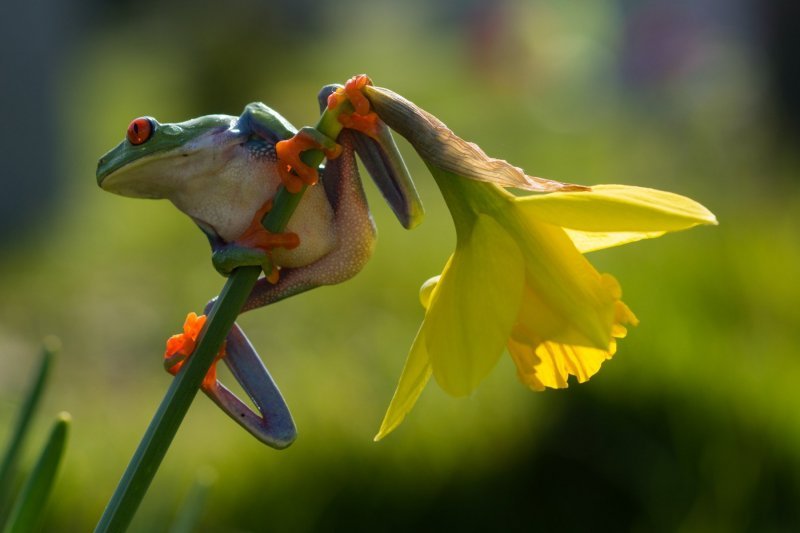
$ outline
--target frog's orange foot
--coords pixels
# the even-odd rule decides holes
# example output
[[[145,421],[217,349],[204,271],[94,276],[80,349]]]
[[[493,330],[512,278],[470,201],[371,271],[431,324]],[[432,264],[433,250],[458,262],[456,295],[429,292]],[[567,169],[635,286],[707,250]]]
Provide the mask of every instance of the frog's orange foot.
[[[199,334],[206,321],[207,316],[190,312],[187,316],[183,326],[183,332],[172,336],[167,340],[164,361],[165,368],[172,376],[176,375],[184,363],[195,350]],[[217,382],[216,365],[219,360],[225,356],[225,347],[223,343],[203,381],[201,387],[206,390],[213,388]]]
[[[264,228],[262,221],[264,217],[272,208],[272,199],[270,199],[257,211],[248,227],[236,240],[232,245],[247,250],[259,250],[264,253],[259,263],[264,270],[267,280],[274,285],[279,279],[279,270],[271,261],[271,251],[276,248],[293,249],[300,245],[299,235],[292,232],[285,232],[273,233]]]
[[[217,271],[224,276],[230,276],[235,269],[246,266],[260,266],[271,283],[277,283],[279,275],[279,270],[272,261],[272,251],[276,248],[293,249],[300,245],[300,240],[297,234],[290,232],[284,232],[274,233],[267,230],[262,223],[265,215],[271,210],[273,200],[269,199],[254,215],[247,228],[235,239],[220,246],[214,246],[212,257],[212,263]]]
[[[328,99],[328,110],[340,105],[342,101],[346,100],[350,102],[354,110],[352,113],[343,113],[338,116],[339,122],[346,128],[352,129],[363,133],[374,139],[377,139],[380,120],[375,112],[371,111],[370,103],[363,92],[363,88],[368,85],[372,85],[372,80],[366,75],[362,74],[354,76],[347,81],[344,86],[330,95]]]
[[[376,113],[370,112],[364,116],[357,113],[339,115],[338,119],[341,124],[346,128],[358,131],[374,139],[377,139],[378,133],[378,127],[379,119]]]
[[[248,228],[236,239],[235,244],[248,248],[256,248],[268,252],[275,248],[280,248],[291,249],[296,248],[300,243],[299,238],[296,233],[288,232],[272,233],[265,229],[262,223],[262,219],[272,208],[272,199],[269,199],[255,214]]]
[[[275,148],[278,161],[278,169],[280,178],[287,190],[291,193],[298,193],[304,185],[315,185],[318,180],[318,173],[317,169],[308,165],[301,160],[300,156],[302,152],[315,149],[321,150],[328,159],[334,159],[341,154],[341,146],[324,136],[313,128],[306,127],[298,131],[293,137],[276,143]]]

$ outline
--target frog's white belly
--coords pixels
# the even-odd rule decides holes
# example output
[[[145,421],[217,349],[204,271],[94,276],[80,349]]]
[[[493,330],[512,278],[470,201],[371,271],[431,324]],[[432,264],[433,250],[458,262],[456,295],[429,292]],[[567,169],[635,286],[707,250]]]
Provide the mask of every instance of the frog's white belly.
[[[308,265],[331,252],[336,245],[337,236],[334,230],[334,214],[322,185],[318,184],[307,189],[295,212],[290,219],[285,230],[299,235],[300,244],[297,248],[290,250],[278,248],[273,251],[274,263],[282,267],[296,267]]]
[[[177,207],[199,222],[211,228],[226,242],[234,242],[250,224],[255,214],[269,198],[273,197],[280,183],[274,163],[261,161],[256,164],[249,157],[232,157],[222,169],[218,165],[215,172],[204,173],[186,181],[170,198]],[[329,203],[323,187],[319,185],[308,188],[288,224],[286,230],[298,234],[301,245],[291,250],[278,248],[273,251],[273,260],[279,267],[298,267],[307,265],[328,254],[335,247],[336,237],[333,227],[333,211]]]

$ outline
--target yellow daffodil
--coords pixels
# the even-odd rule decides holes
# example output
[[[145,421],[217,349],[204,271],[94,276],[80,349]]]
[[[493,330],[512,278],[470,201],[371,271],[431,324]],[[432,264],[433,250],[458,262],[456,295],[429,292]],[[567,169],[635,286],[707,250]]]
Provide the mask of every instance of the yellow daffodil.
[[[613,276],[598,273],[581,253],[657,236],[701,224],[716,224],[715,216],[701,205],[680,195],[650,189],[618,185],[600,185],[589,190],[516,197],[496,185],[468,179],[430,166],[455,221],[457,246],[440,276],[424,284],[420,297],[427,312],[410,352],[395,393],[376,439],[382,438],[398,426],[417,400],[431,375],[450,395],[461,396],[470,393],[494,366],[506,347],[516,365],[521,382],[535,390],[566,387],[569,374],[583,382],[589,379],[615,351],[617,338],[625,337],[625,325],[637,325],[636,317],[621,300],[621,289]]]
[[[621,288],[611,275],[598,273],[582,254],[717,221],[712,213],[687,197],[651,189],[620,185],[578,186],[528,176],[519,168],[486,155],[477,145],[464,141],[433,116],[389,90],[367,86],[364,91],[381,119],[409,140],[431,170],[453,217],[457,237],[456,248],[440,275],[423,284],[420,296],[426,312],[376,440],[383,438],[403,421],[432,375],[444,390],[455,397],[469,394],[490,372],[506,348],[517,368],[519,379],[532,390],[566,387],[571,374],[581,382],[587,381],[616,350],[616,339],[626,336],[625,325],[637,325],[637,318],[621,300]],[[501,187],[511,187],[546,193],[519,198]]]

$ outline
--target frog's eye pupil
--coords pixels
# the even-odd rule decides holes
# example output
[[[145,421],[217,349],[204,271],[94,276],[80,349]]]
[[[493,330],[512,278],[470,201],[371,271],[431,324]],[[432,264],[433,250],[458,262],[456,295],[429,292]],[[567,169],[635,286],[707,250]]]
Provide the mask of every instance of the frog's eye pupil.
[[[133,145],[139,145],[147,141],[152,136],[153,130],[153,126],[151,120],[146,117],[141,117],[133,120],[130,124],[127,131],[127,140]]]

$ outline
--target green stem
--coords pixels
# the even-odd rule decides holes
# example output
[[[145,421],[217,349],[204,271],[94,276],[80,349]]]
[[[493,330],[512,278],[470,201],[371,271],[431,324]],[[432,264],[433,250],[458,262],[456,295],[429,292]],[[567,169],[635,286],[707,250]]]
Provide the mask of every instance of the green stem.
[[[58,468],[64,453],[71,418],[69,414],[61,412],[58,416],[51,430],[50,435],[34,468],[24,485],[3,531],[5,533],[23,533],[35,530],[35,525],[41,520],[46,502],[54,484]]]
[[[16,472],[16,468],[20,452],[37,408],[41,399],[54,355],[59,349],[59,341],[53,337],[45,340],[43,346],[42,358],[38,371],[19,412],[16,424],[0,467],[0,513],[5,514],[6,509],[4,503],[11,500],[10,494]]]
[[[213,306],[195,351],[173,381],[143,437],[96,528],[95,532],[112,532],[123,531],[128,527],[198,390],[204,377],[210,368],[217,352],[228,333],[261,272],[261,267],[240,267],[233,272]],[[295,194],[288,193],[282,186],[276,195],[273,208],[263,220],[265,228],[274,233],[283,231],[306,188]],[[337,139],[342,127],[338,120],[339,114],[353,110],[350,104],[345,101],[333,109],[326,109],[315,128],[332,139]],[[325,156],[320,150],[308,150],[301,155],[303,161],[311,167],[319,167]]]

